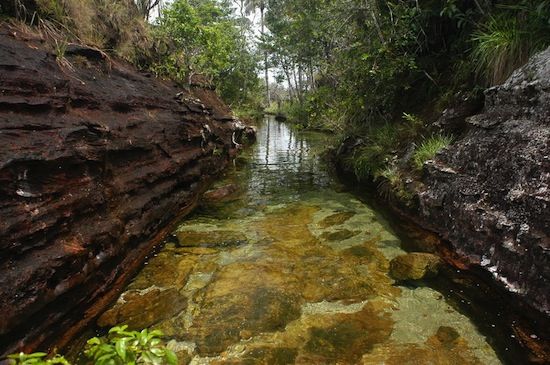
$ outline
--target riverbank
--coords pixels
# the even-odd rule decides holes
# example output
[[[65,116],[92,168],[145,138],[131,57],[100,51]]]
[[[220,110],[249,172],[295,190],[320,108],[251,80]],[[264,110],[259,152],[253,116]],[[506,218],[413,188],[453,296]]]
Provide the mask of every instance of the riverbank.
[[[379,193],[396,212],[443,237],[447,243],[443,248],[443,256],[458,268],[468,268],[507,291],[508,302],[517,305],[515,311],[526,314],[524,321],[528,329],[531,323],[536,334],[515,334],[536,351],[548,355],[550,335],[547,330],[550,294],[548,264],[549,260],[548,207],[550,200],[548,189],[550,168],[548,162],[549,131],[547,82],[550,62],[550,49],[531,58],[528,64],[518,70],[502,85],[486,90],[483,110],[471,107],[473,100],[466,100],[461,104],[447,110],[439,117],[437,123],[443,131],[454,132],[454,140],[438,147],[415,169],[417,151],[422,149],[423,145],[408,144],[390,153],[383,173],[361,175],[360,183]],[[357,175],[362,151],[370,151],[387,137],[380,133],[380,139],[347,139],[334,153],[336,165],[355,181]]]
[[[31,29],[0,23],[0,67],[2,71],[2,92],[0,96],[0,217],[0,224],[0,354],[6,354],[22,350],[29,351],[54,343],[62,343],[95,318],[133,275],[162,237],[162,233],[174,218],[188,213],[196,204],[199,195],[235,156],[243,126],[234,119],[229,109],[210,88],[196,86],[184,91],[171,82],[159,80],[118,58],[109,56],[97,49],[77,44],[68,44],[62,59],[53,54],[40,34]]]

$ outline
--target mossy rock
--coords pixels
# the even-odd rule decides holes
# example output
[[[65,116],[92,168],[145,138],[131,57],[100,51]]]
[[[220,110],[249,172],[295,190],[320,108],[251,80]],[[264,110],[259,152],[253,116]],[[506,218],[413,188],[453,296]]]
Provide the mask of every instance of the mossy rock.
[[[427,253],[410,253],[408,254],[402,255],[395,258],[390,262],[390,275],[396,280],[417,280],[434,277],[438,274],[439,268],[442,262],[438,256]]]

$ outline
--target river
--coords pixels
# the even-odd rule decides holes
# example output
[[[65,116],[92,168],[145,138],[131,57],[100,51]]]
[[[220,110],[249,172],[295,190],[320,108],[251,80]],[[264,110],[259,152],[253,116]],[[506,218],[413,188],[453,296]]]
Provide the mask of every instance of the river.
[[[444,293],[423,284],[404,285],[394,282],[388,274],[390,260],[404,253],[402,235],[396,233],[381,213],[349,192],[330,174],[320,156],[331,138],[319,133],[295,131],[284,124],[268,119],[259,126],[257,143],[243,152],[223,179],[212,188],[227,187],[229,194],[205,204],[182,222],[160,251],[153,255],[111,309],[104,313],[97,323],[105,328],[124,322],[136,329],[149,327],[161,329],[183,363],[200,364],[454,364],[501,364],[489,340],[478,330],[474,321],[457,310]]]

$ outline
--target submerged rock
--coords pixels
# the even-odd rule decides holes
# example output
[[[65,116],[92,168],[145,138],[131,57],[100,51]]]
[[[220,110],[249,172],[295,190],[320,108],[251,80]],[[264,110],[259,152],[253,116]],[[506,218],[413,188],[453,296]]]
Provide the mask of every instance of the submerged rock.
[[[208,203],[219,202],[225,200],[229,198],[239,190],[238,186],[234,184],[229,184],[216,189],[209,190],[203,195],[203,199]]]
[[[433,277],[437,275],[441,263],[441,259],[435,255],[427,253],[411,253],[399,256],[390,261],[390,275],[397,280],[418,280]]]
[[[342,224],[348,220],[356,214],[355,212],[338,212],[328,216],[319,222],[319,226],[323,228],[332,227],[330,226],[338,225]]]
[[[353,237],[358,235],[362,231],[351,231],[347,229],[341,229],[334,232],[324,232],[321,236],[321,238],[330,241],[342,241]]]
[[[180,246],[187,247],[199,246],[202,247],[232,247],[248,243],[247,236],[240,232],[224,230],[215,230],[213,231],[178,231],[176,234]]]
[[[408,343],[402,344],[390,343],[375,347],[374,350],[364,355],[359,363],[364,365],[379,364],[393,365],[416,364],[429,364],[452,365],[458,364],[465,365],[478,365],[486,363],[476,357],[466,341],[453,328],[449,327],[441,326],[436,333],[427,339],[425,343],[417,344]]]
[[[286,324],[300,317],[300,301],[296,296],[288,294],[279,290],[265,287],[266,288],[252,288],[248,290],[235,291],[223,296],[215,296],[209,293],[208,300],[203,307],[199,316],[195,319],[190,331],[196,338],[198,353],[202,355],[215,355],[221,353],[231,344],[250,337],[259,333],[278,331],[284,329]]]
[[[171,317],[185,309],[187,303],[186,298],[179,294],[175,288],[167,288],[152,287],[142,290],[132,290],[124,293],[113,307],[102,314],[96,323],[101,327],[110,327],[123,324],[128,325],[130,329],[137,330],[141,330],[159,322],[164,319]]]

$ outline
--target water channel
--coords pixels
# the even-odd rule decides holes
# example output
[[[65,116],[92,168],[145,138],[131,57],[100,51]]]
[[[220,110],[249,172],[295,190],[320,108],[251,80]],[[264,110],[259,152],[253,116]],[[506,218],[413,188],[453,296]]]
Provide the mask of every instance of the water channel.
[[[319,133],[295,131],[283,123],[268,119],[258,128],[258,142],[242,153],[225,177],[214,188],[226,187],[226,194],[203,205],[180,225],[161,250],[152,257],[118,300],[97,322],[104,329],[124,322],[134,329],[157,328],[162,330],[183,363],[206,364],[501,364],[496,352],[472,320],[456,309],[442,292],[424,285],[409,286],[394,282],[388,274],[390,259],[405,253],[401,237],[390,226],[384,216],[349,192],[330,174],[320,156],[331,138]]]

